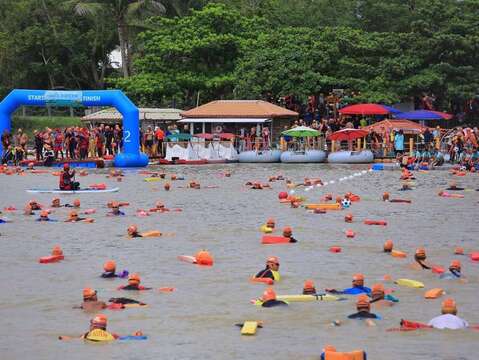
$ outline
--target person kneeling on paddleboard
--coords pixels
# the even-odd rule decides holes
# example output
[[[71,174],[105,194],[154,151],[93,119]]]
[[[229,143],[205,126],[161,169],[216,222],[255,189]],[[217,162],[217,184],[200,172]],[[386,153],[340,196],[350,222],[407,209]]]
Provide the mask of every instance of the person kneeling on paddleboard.
[[[90,288],[87,288],[83,289],[83,302],[79,308],[80,308],[87,312],[96,312],[103,309],[107,308],[107,304],[106,303],[102,301],[98,301],[97,295],[97,291]]]
[[[140,274],[134,273],[129,276],[128,281],[128,285],[121,286],[117,289],[122,290],[150,290],[153,288],[147,288],[143,286],[140,285],[141,279],[139,275]]]
[[[262,301],[262,307],[271,307],[282,306],[286,306],[288,305],[286,302],[282,301],[276,299],[276,294],[273,288],[267,288],[264,292],[261,299]]]
[[[354,273],[352,282],[352,286],[351,288],[347,288],[343,290],[329,289],[325,289],[325,291],[330,293],[337,294],[355,295],[362,294],[362,293],[369,294],[371,293],[371,289],[367,287],[364,286],[364,275],[362,274],[355,274]]]
[[[357,297],[356,305],[357,313],[352,314],[347,317],[350,319],[357,319],[361,320],[366,319],[380,319],[380,316],[377,315],[370,312],[370,305],[369,298],[365,295],[361,295]]]
[[[438,329],[461,329],[466,328],[470,325],[466,321],[456,315],[457,313],[457,307],[455,301],[451,298],[443,300],[441,309],[442,315],[438,316],[434,318],[429,321],[428,325]]]
[[[276,256],[272,256],[267,259],[266,264],[266,268],[262,270],[256,274],[255,278],[269,278],[275,281],[279,281],[280,279],[279,269],[280,263],[279,265],[279,260]]]
[[[63,167],[63,171],[61,172],[59,182],[59,186],[60,190],[78,190],[80,185],[79,182],[75,182],[74,180],[75,176],[75,171],[74,169],[70,169],[70,165],[66,162]]]

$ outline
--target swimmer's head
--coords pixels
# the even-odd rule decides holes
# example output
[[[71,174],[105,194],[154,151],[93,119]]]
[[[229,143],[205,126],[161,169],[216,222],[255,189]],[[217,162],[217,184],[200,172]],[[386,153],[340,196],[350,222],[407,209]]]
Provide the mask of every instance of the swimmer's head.
[[[364,286],[364,275],[359,273],[355,274],[353,276],[352,282],[353,286]]]
[[[390,194],[388,192],[384,192],[383,195],[383,201],[388,201],[390,198]]]
[[[104,271],[109,272],[115,272],[116,268],[116,264],[115,261],[111,260],[105,262],[104,267],[103,265]]]
[[[442,314],[449,314],[456,315],[457,313],[457,307],[455,302],[454,299],[450,298],[443,300],[441,308]]]
[[[276,294],[273,288],[267,288],[263,293],[262,297],[262,301],[264,302],[272,300],[276,300]]]
[[[128,284],[131,285],[139,285],[141,281],[141,279],[138,273],[132,273],[128,278]]]
[[[371,291],[372,298],[375,300],[378,299],[384,299],[385,294],[385,290],[383,284],[378,283],[373,285]]]
[[[391,252],[393,248],[393,241],[389,239],[384,243],[384,244],[383,248],[384,252]]]
[[[359,295],[356,302],[356,307],[358,311],[368,311],[370,310],[370,306],[369,297],[366,295]]]
[[[424,248],[423,247],[419,247],[421,248],[416,249],[415,255],[415,259],[417,260],[421,260],[422,261],[426,259],[426,253]]]

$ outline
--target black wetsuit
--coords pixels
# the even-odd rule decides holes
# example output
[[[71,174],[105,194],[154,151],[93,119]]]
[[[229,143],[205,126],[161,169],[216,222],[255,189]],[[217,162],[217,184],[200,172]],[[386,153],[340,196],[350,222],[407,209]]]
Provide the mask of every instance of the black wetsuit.
[[[269,300],[265,302],[263,302],[262,307],[270,307],[283,306],[287,306],[288,304],[286,302],[277,300]]]
[[[135,304],[146,305],[146,304],[136,300],[123,297],[119,297],[121,298],[113,298],[109,299],[109,302],[119,304]]]
[[[360,311],[356,313],[348,316],[349,319],[369,319],[369,318],[373,319],[373,318],[377,319],[379,317],[375,314],[371,313],[367,311]]]
[[[114,272],[105,272],[101,274],[101,277],[104,278],[114,278],[119,276]]]
[[[465,190],[465,188],[457,187],[450,187],[445,190],[452,191],[461,191]]]
[[[255,278],[269,278],[275,280],[274,277],[273,273],[272,273],[271,269],[267,268],[264,268],[266,269],[262,270],[256,274]]]
[[[137,290],[135,291],[142,290],[150,290],[153,288],[147,288],[142,286],[136,285],[130,285],[132,284],[121,287],[121,290]]]

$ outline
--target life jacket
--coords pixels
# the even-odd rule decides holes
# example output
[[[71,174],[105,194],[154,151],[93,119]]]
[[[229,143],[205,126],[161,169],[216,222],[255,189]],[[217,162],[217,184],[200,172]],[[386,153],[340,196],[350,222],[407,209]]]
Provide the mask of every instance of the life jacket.
[[[84,336],[85,340],[93,341],[94,342],[98,342],[111,341],[115,340],[115,337],[110,333],[104,330],[100,329],[94,329],[89,332]]]
[[[324,357],[322,355],[322,359],[327,360],[364,360],[366,359],[366,355],[364,351],[360,350],[354,350],[356,351],[346,352],[335,352],[327,351],[323,353]]]
[[[273,275],[274,281],[280,281],[281,277],[279,272],[277,271],[270,270]]]

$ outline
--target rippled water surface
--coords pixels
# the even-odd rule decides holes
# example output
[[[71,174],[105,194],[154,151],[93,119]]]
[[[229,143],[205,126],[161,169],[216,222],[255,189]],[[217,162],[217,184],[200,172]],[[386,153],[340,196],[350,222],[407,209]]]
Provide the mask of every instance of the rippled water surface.
[[[18,212],[4,215],[14,222],[0,225],[1,281],[3,288],[0,294],[0,359],[288,359],[318,359],[324,344],[333,344],[340,350],[366,349],[371,360],[438,359],[479,359],[479,331],[442,331],[386,332],[389,327],[397,327],[401,318],[426,322],[440,313],[440,300],[424,300],[424,289],[400,288],[391,283],[385,285],[394,289],[400,303],[392,308],[378,311],[384,318],[372,329],[359,321],[347,320],[346,315],[355,312],[353,298],[340,302],[293,303],[286,309],[262,309],[251,304],[249,300],[261,295],[264,286],[249,283],[247,278],[261,269],[267,256],[275,255],[280,258],[282,281],[274,286],[278,294],[299,294],[305,279],[314,279],[318,288],[349,287],[352,273],[364,272],[367,286],[380,281],[385,274],[420,280],[429,288],[441,287],[458,302],[460,316],[472,323],[479,323],[478,285],[479,264],[453,255],[453,248],[458,245],[468,250],[479,250],[477,214],[479,191],[464,191],[465,199],[444,199],[435,194],[453,178],[445,171],[432,171],[426,174],[417,173],[416,190],[400,192],[399,172],[370,172],[339,183],[339,178],[366,170],[366,166],[232,164],[189,167],[169,167],[162,170],[220,188],[195,190],[180,188],[186,181],[175,181],[170,192],[163,191],[163,182],[146,183],[136,170],[129,170],[121,184],[105,178],[106,171],[99,170],[80,180],[85,185],[102,182],[122,188],[115,194],[79,194],[83,208],[96,208],[95,224],[41,223]],[[149,340],[106,344],[86,344],[81,341],[60,342],[57,335],[77,335],[87,331],[91,315],[71,308],[81,302],[82,289],[87,286],[97,289],[100,300],[123,295],[134,297],[149,304],[148,308],[106,312],[109,318],[109,330],[126,335],[138,329],[149,335]],[[283,182],[274,182],[272,190],[250,190],[243,185],[248,180],[267,181],[268,177],[280,173],[299,182],[305,177],[318,177],[335,183],[322,188],[296,191],[315,203],[327,192],[340,195],[350,190],[363,198],[350,209],[355,217],[354,224],[344,224],[345,211],[313,214],[278,203],[277,193],[286,189]],[[388,238],[393,238],[396,248],[409,252],[424,244],[431,262],[447,266],[452,259],[461,258],[468,283],[441,280],[430,272],[409,270],[410,259],[394,259],[381,253],[382,244]],[[0,176],[0,206],[15,205],[20,210],[31,197],[25,190],[33,187],[54,188],[58,179],[50,175]],[[144,286],[153,286],[156,291],[123,294],[114,289],[126,281],[100,279],[103,261],[115,258],[119,268],[141,273]],[[299,243],[294,245],[261,245],[258,227],[269,217],[275,217],[279,226],[292,226]],[[205,247],[215,256],[214,268],[201,268],[177,261],[177,255],[193,253]],[[155,229],[176,234],[168,237],[128,240],[124,235],[128,224],[136,223],[143,231]],[[151,208],[156,200],[162,200],[169,207],[182,207],[184,212],[157,214],[143,218],[135,217],[136,208]],[[254,337],[242,337],[234,324],[249,319],[263,320],[265,324]],[[126,217],[105,217],[107,200],[130,201]],[[39,265],[37,259],[48,254],[56,243],[62,246],[67,260],[57,264]],[[378,201],[385,190],[393,196],[412,199],[412,204],[392,204]],[[467,189],[479,188],[478,175],[469,175],[458,180]],[[388,227],[362,225],[364,218],[388,220]],[[53,219],[65,220],[68,210],[63,208],[51,215]],[[33,198],[48,205],[53,196],[40,194]],[[343,253],[333,255],[327,249],[333,245],[342,246]],[[355,239],[346,239],[344,231],[350,228],[357,232]],[[167,286],[176,287],[173,293],[161,293],[156,289]],[[76,196],[62,195],[62,203],[71,202]],[[331,327],[334,319],[343,320],[343,326]],[[232,178],[226,178],[220,174],[231,170]]]

